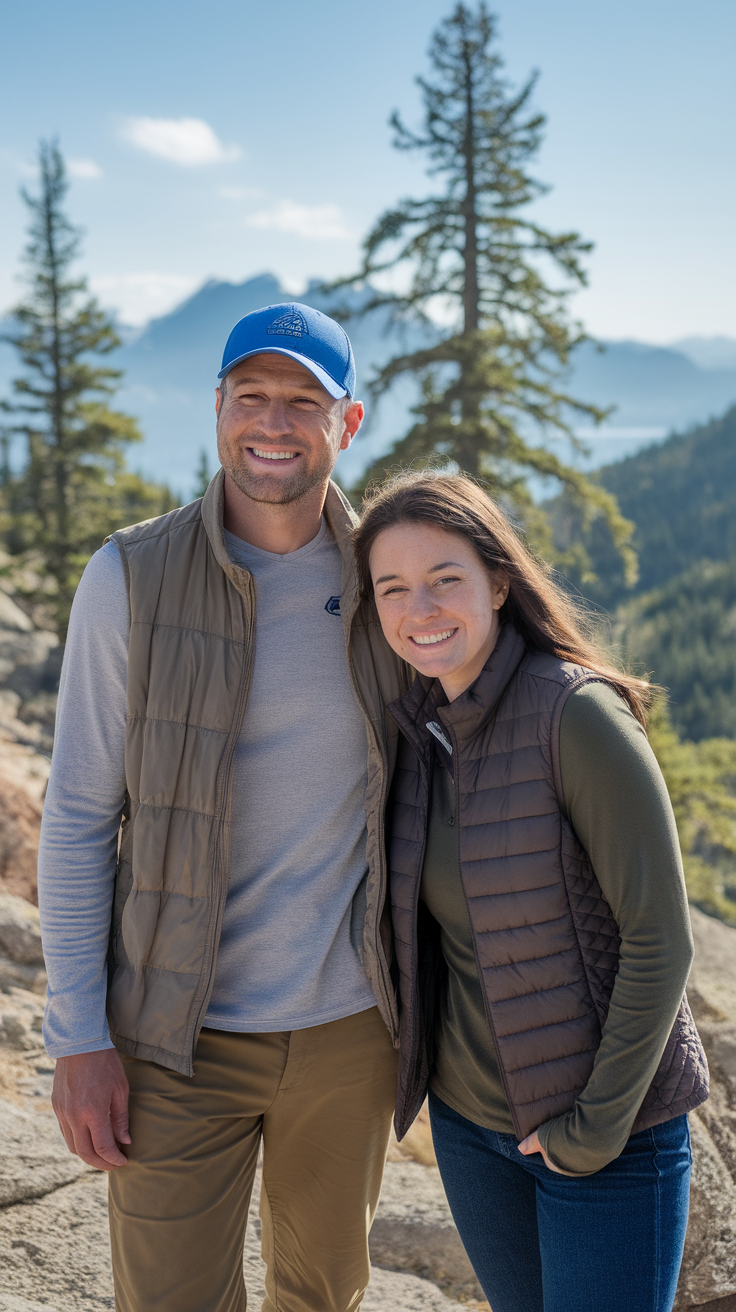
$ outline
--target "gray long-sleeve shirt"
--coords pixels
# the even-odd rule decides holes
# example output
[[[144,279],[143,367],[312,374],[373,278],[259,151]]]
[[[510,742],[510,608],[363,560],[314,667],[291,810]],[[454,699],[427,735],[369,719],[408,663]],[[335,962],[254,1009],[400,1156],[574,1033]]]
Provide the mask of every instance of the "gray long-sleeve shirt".
[[[285,556],[263,551],[225,533],[230,558],[253,573],[257,592],[255,661],[247,710],[237,748],[233,786],[230,879],[213,990],[204,1024],[223,1030],[266,1032],[305,1028],[371,1008],[376,1001],[361,964],[362,884],[366,873],[365,836],[366,729],[350,681],[339,609],[341,557],[324,520],[314,541]],[[106,1019],[106,960],[119,828],[125,792],[125,749],[129,607],[122,561],[112,542],[94,555],[83,576],[73,606],[61,680],[55,744],[39,849],[39,902],[50,989],[44,1031],[48,1052],[54,1057],[111,1047]]]

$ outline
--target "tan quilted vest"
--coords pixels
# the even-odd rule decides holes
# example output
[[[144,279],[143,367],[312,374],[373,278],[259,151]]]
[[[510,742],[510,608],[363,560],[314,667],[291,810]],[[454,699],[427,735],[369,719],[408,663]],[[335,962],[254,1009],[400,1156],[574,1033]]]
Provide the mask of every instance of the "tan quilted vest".
[[[255,586],[250,572],[230,562],[223,538],[223,476],[220,470],[201,501],[112,535],[126,568],[131,614],[126,745],[126,802],[113,907],[109,962],[108,1016],[113,1040],[119,1050],[192,1075],[194,1049],[210,997],[229,877],[231,788],[234,753],[246,708],[255,641]],[[386,903],[383,813],[395,756],[397,731],[382,709],[408,686],[407,671],[388,648],[369,610],[359,603],[349,538],[356,517],[337,487],[330,484],[324,512],[343,556],[341,609],[351,675],[368,727],[367,839],[367,907],[364,932],[364,963],[382,1014],[396,1042],[399,1024],[390,973],[390,918]]]
[[[617,970],[620,940],[614,917],[604,898],[589,859],[565,816],[559,770],[559,724],[566,699],[575,688],[598,677],[589,671],[527,648],[513,628],[507,625],[486,668],[470,690],[450,705],[438,705],[438,684],[419,678],[407,694],[390,708],[403,732],[393,791],[393,818],[390,863],[396,954],[400,974],[401,1034],[397,1134],[402,1137],[422,1104],[429,1078],[438,975],[435,963],[421,957],[417,931],[418,899],[427,822],[432,738],[426,728],[427,720],[439,720],[453,743],[461,874],[465,889],[487,1015],[516,1132],[520,1140],[544,1122],[571,1109],[590,1077]],[[657,1071],[633,1127],[634,1133],[693,1109],[708,1097],[707,1064],[687,1002],[684,998]]]

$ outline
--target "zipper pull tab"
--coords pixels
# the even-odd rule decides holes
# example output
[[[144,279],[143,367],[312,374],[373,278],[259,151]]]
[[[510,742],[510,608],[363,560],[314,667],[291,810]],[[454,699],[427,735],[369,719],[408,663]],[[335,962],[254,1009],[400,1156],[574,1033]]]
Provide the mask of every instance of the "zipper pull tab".
[[[451,743],[440,726],[436,721],[428,721],[426,725],[427,730],[432,733],[435,738],[439,741],[451,757],[453,751]]]

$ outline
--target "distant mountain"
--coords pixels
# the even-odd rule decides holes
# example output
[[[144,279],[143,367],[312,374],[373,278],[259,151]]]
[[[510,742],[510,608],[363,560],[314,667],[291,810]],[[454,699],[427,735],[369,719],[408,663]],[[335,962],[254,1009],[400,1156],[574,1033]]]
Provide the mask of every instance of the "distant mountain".
[[[262,306],[294,300],[272,275],[266,274],[239,284],[211,281],[171,314],[151,322],[142,333],[119,352],[118,363],[125,371],[125,384],[119,395],[119,405],[139,417],[147,441],[131,458],[156,477],[167,479],[187,494],[199,453],[205,448],[212,468],[216,461],[214,393],[224,345],[234,324],[244,315]],[[408,410],[415,393],[411,383],[406,383],[382,403],[374,425],[369,424],[357,447],[340,457],[339,473],[346,484],[353,481],[374,452],[387,448],[405,429]],[[374,312],[365,319],[347,322],[357,361],[359,385],[364,386],[370,371],[392,355],[399,341],[396,328],[388,332],[386,312]],[[322,310],[329,308],[314,283],[299,299]],[[349,293],[342,296],[349,306],[359,306],[365,294]],[[415,329],[406,335],[407,345],[418,344],[419,333]]]
[[[708,370],[736,370],[736,339],[720,336],[712,337],[690,337],[672,343],[672,348],[682,353],[700,368]]]
[[[130,453],[130,464],[151,477],[168,481],[180,495],[189,496],[201,450],[206,449],[211,467],[216,463],[213,392],[224,343],[236,320],[262,305],[292,300],[274,276],[267,273],[238,284],[210,281],[174,311],[154,321],[121,348],[115,363],[126,372],[116,404],[138,417],[146,440]],[[593,468],[624,457],[671,430],[708,419],[736,400],[736,365],[722,344],[729,339],[714,339],[727,365],[716,367],[695,363],[696,342],[700,342],[708,359],[709,339],[692,339],[679,350],[629,342],[606,343],[603,352],[587,343],[578,350],[568,385],[575,395],[603,406],[616,405],[615,413],[600,432],[586,436],[592,455],[580,463]],[[407,379],[385,400],[351,450],[341,456],[338,471],[346,484],[355,480],[364,466],[402,435],[411,421],[409,409],[417,392]],[[419,343],[416,329],[400,340],[383,312],[347,324],[356,350],[359,385],[364,387],[370,373],[396,350]],[[17,367],[11,348],[0,345],[0,395]],[[329,309],[313,283],[300,298],[320,309]],[[351,294],[353,304],[360,304],[361,294]]]
[[[591,343],[583,343],[576,353],[572,381],[573,393],[603,406],[613,404],[617,407],[608,424],[614,428],[661,427],[669,431],[703,421],[720,413],[736,401],[736,362],[731,369],[702,368],[683,352],[667,347],[657,347],[633,341],[605,342],[602,350]]]
[[[129,450],[129,465],[151,478],[167,482],[183,499],[189,497],[202,450],[206,451],[211,469],[216,465],[214,393],[224,345],[234,324],[244,315],[262,306],[294,300],[271,274],[264,274],[239,284],[211,281],[170,313],[152,321],[138,334],[123,329],[123,345],[110,362],[124,371],[124,381],[114,400],[117,407],[138,417],[145,441]],[[369,460],[403,434],[416,391],[410,380],[400,381],[364,427],[359,444],[340,457],[339,472],[345,484],[352,483]],[[419,329],[388,330],[385,310],[347,324],[357,357],[359,384],[364,385],[370,372],[399,349],[414,349],[426,337]],[[10,380],[18,370],[17,356],[10,346],[0,341],[0,397],[8,394]],[[330,309],[313,282],[300,299],[320,309]],[[358,307],[366,293],[344,293],[340,298],[350,307]]]

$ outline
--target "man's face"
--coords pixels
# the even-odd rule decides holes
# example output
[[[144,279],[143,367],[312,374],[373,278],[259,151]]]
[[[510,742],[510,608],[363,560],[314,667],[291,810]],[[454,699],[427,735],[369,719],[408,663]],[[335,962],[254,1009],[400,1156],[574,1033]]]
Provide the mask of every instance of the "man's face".
[[[325,487],[341,449],[346,449],[362,422],[362,403],[333,399],[307,368],[285,356],[263,353],[243,361],[226,376],[223,389],[218,387],[216,401],[218,453],[222,466],[239,490],[254,501],[283,505],[297,500],[322,483]]]

